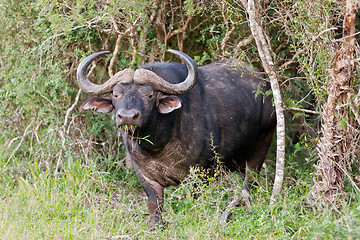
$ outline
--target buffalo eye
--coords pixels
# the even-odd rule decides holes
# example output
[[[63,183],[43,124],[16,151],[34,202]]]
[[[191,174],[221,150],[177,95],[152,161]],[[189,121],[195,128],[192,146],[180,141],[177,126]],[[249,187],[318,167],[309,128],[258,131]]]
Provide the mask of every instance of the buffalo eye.
[[[147,96],[149,100],[152,100],[154,96],[153,94],[148,94]]]
[[[119,94],[115,93],[113,93],[113,97],[115,98],[119,98],[121,96]]]

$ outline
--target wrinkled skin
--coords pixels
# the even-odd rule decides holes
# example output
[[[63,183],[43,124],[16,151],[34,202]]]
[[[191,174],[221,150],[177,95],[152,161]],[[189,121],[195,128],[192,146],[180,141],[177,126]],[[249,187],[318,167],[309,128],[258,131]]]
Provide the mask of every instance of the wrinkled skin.
[[[179,184],[189,173],[189,169],[194,166],[211,167],[213,163],[214,155],[211,149],[211,137],[216,148],[216,152],[223,156],[221,160],[229,170],[236,171],[245,174],[246,167],[254,171],[259,171],[262,165],[273,135],[276,123],[274,109],[271,96],[265,97],[261,93],[255,98],[255,92],[259,90],[265,93],[270,87],[268,82],[263,81],[264,76],[254,71],[248,75],[249,70],[240,70],[247,68],[248,64],[235,59],[231,63],[225,61],[203,66],[198,68],[198,79],[194,88],[185,94],[177,95],[170,95],[156,91],[151,84],[120,83],[114,87],[112,94],[105,97],[95,97],[90,99],[83,105],[83,109],[92,109],[96,111],[108,113],[114,112],[115,116],[116,126],[120,128],[124,125],[137,125],[136,131],[131,136],[121,130],[126,149],[130,154],[139,181],[148,195],[148,205],[151,218],[151,225],[161,222],[161,212],[163,201],[163,192],[165,187]],[[171,83],[177,83],[183,81],[187,74],[187,69],[185,65],[173,63],[157,63],[143,66],[143,68],[150,70]],[[148,137],[152,144],[147,141],[137,141],[136,138]],[[235,70],[234,65],[239,66]]]

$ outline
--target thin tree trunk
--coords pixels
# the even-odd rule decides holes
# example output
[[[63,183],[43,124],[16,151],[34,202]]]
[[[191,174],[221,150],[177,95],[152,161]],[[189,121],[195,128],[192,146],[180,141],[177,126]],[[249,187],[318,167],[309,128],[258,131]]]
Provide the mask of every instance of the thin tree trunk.
[[[241,0],[242,4],[246,8],[249,18],[249,23],[251,30],[253,36],[256,42],[258,50],[264,69],[266,73],[269,77],[273,94],[275,107],[276,111],[277,125],[277,145],[276,168],[276,172],[273,190],[270,202],[270,206],[277,202],[278,197],[281,192],[284,174],[285,152],[285,120],[284,116],[283,103],[280,88],[274,66],[266,39],[261,26],[256,20],[256,10],[254,0]]]
[[[343,178],[352,160],[351,157],[356,149],[358,134],[353,116],[349,110],[348,105],[352,95],[352,90],[354,87],[354,53],[357,45],[355,37],[355,24],[356,0],[343,0],[344,15],[343,30],[343,38],[335,53],[333,60],[333,67],[330,71],[330,79],[326,89],[328,96],[326,104],[324,104],[321,116],[322,120],[322,135],[317,148],[320,159],[316,166],[316,170],[313,188],[309,196],[310,201],[325,204],[333,203],[343,191]]]

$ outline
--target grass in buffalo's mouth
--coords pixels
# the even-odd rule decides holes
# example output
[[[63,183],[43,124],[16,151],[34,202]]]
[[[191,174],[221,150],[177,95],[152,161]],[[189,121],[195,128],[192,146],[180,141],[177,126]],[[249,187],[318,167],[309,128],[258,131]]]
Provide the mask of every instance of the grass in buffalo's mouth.
[[[131,136],[134,136],[135,130],[139,127],[135,125],[122,125],[121,128],[125,133]]]
[[[150,136],[149,135],[144,137],[140,137],[136,136],[135,132],[138,127],[139,126],[133,125],[122,125],[121,128],[128,136],[134,140],[136,140],[140,145],[141,141],[142,140],[143,140],[153,145],[155,145],[149,139]]]

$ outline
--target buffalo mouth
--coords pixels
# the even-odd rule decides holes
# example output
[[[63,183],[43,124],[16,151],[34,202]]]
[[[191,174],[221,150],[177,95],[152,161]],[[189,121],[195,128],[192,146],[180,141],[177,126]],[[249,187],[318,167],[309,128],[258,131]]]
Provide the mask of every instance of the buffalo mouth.
[[[145,136],[143,137],[139,137],[137,131],[139,128],[140,127],[135,125],[123,124],[125,125],[121,125],[120,128],[131,140],[135,141],[139,144],[141,144],[142,140],[144,142],[150,143],[148,144],[154,145],[154,143],[149,139],[150,135]]]
[[[120,128],[123,131],[128,135],[133,136],[135,136],[135,133],[138,127],[137,125],[123,124],[125,125],[121,125]]]

